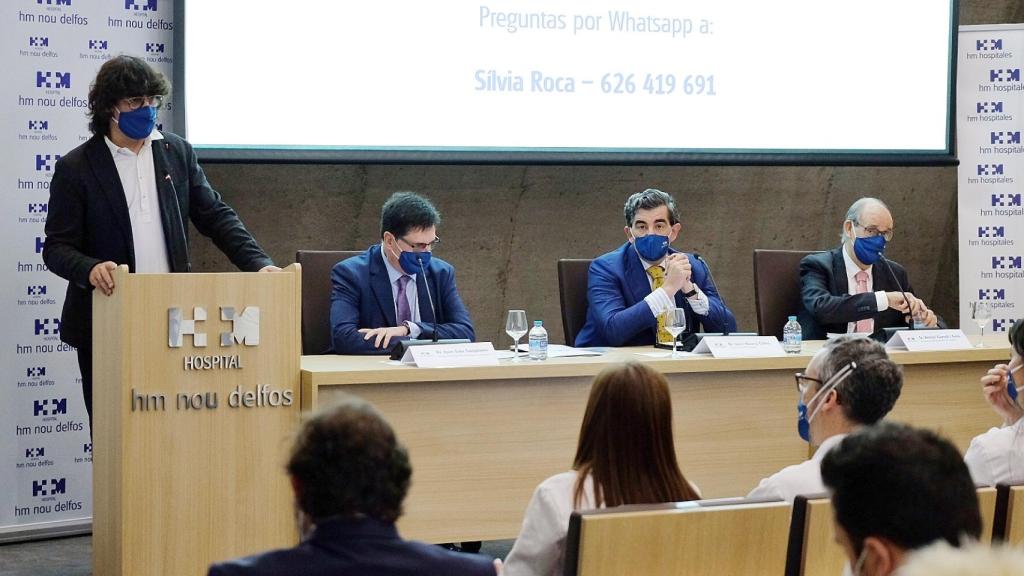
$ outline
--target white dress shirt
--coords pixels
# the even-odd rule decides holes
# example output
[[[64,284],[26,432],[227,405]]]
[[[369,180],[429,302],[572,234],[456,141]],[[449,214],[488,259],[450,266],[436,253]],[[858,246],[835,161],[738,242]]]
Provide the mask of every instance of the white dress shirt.
[[[644,299],[656,317],[670,309],[676,307],[674,295],[670,296],[664,288],[653,289],[654,279],[646,271],[652,266],[658,266],[664,270],[664,266],[649,262],[641,258],[642,263],[650,285],[653,291]],[[694,282],[693,286],[697,293],[687,299],[693,312],[704,317],[709,313],[710,305],[707,298],[698,285]]]
[[[826,491],[821,476],[820,469],[822,458],[844,438],[847,434],[837,434],[824,440],[810,459],[798,464],[789,466],[767,478],[762,479],[758,486],[748,494],[747,498],[772,498],[786,501],[792,503],[797,495],[821,494]]]
[[[1024,417],[1012,425],[999,428],[992,428],[987,432],[976,437],[972,440],[964,458],[973,480],[977,484],[993,486],[998,483],[1011,484],[1024,484]]]
[[[164,139],[158,131],[154,130],[145,140],[138,154],[127,148],[119,147],[106,136],[105,141],[111,152],[123,189],[127,203],[131,226],[135,259],[135,273],[166,273],[171,271],[160,211],[151,141]]]
[[[505,561],[503,571],[504,576],[561,576],[564,565],[565,544],[570,516],[574,510],[573,503],[574,490],[578,475],[574,470],[550,477],[537,486],[527,507],[520,533]],[[594,509],[593,481],[588,477],[585,483],[580,509]]]
[[[381,243],[381,256],[388,272],[392,294],[392,302],[395,303],[395,309],[396,319],[398,314],[397,310],[398,282],[399,278],[404,275],[408,276],[412,279],[406,284],[406,296],[409,302],[409,307],[411,314],[411,321],[405,323],[409,330],[409,337],[413,339],[418,338],[422,330],[416,322],[419,322],[421,318],[418,306],[418,299],[417,274],[407,274],[403,271],[395,268],[388,259],[385,252],[388,249]]]
[[[841,250],[843,254],[848,284],[848,294],[853,295],[858,294],[857,289],[857,283],[854,276],[861,271],[860,267],[855,263],[844,246]],[[888,309],[888,298],[885,291],[875,291],[877,310],[881,312]],[[873,267],[871,266],[864,270],[867,275],[867,291],[870,292],[873,288]],[[848,322],[847,333],[855,333],[856,322]]]

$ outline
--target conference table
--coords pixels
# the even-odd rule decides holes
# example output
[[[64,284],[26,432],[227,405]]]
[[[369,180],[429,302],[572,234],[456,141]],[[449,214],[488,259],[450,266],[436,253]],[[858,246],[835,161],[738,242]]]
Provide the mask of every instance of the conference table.
[[[802,371],[823,342],[805,342],[802,353],[782,357],[725,359],[689,356],[673,359],[655,348],[617,348],[598,356],[553,358],[541,362],[501,360],[498,366],[453,368],[418,368],[391,362],[381,357],[303,356],[301,360],[302,409],[308,410],[327,405],[348,393],[372,402],[383,413],[409,451],[413,469],[412,483],[399,526],[402,536],[436,543],[514,538],[518,533],[525,508],[536,485],[548,476],[571,469],[580,426],[593,377],[603,369],[629,360],[647,363],[667,376],[672,396],[676,449],[683,474],[700,488],[705,499],[746,495],[762,478],[808,457],[810,448],[797,434],[797,395],[793,374]],[[902,393],[889,419],[935,429],[965,451],[972,437],[1000,423],[983,398],[978,380],[994,363],[1006,361],[1011,353],[1004,333],[985,337],[986,347],[938,352],[893,351],[891,357],[904,368],[905,380]]]

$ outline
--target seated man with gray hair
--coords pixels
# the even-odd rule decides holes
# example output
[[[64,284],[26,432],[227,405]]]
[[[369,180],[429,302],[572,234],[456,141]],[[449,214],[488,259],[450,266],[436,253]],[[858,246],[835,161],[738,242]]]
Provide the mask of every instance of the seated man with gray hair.
[[[934,327],[940,323],[938,317],[915,295],[904,267],[882,256],[894,233],[893,218],[887,206],[879,199],[863,197],[852,204],[847,212],[841,233],[842,245],[829,251],[805,256],[800,264],[801,303],[798,313],[804,340],[823,340],[828,333],[871,333],[886,327],[907,326],[914,314],[925,326]]]
[[[855,335],[843,335],[829,341],[812,358],[804,372],[795,374],[798,395],[798,431],[802,439],[818,449],[811,458],[801,463],[789,466],[763,480],[747,497],[754,498],[773,498],[792,502],[797,495],[813,495],[825,492],[820,469],[823,457],[849,434],[863,427],[875,424],[890,412],[901,393],[903,378],[902,368],[890,359],[883,345],[866,337]]]
[[[374,407],[365,401],[351,397],[341,404],[321,411],[303,423],[294,442],[287,466],[295,496],[297,519],[302,540],[297,547],[272,551],[211,566],[209,576],[249,575],[260,576],[364,574],[382,576],[444,575],[449,576],[495,576],[501,564],[484,556],[450,551],[434,545],[403,540],[395,528],[410,481],[412,470],[406,450],[397,440],[391,427]]]

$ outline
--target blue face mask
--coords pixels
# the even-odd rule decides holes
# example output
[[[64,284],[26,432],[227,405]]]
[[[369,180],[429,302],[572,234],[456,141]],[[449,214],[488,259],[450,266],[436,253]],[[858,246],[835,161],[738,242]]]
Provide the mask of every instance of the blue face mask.
[[[886,247],[886,241],[884,236],[879,235],[872,237],[857,237],[854,241],[854,252],[858,260],[867,265],[871,265],[879,260]]]
[[[652,233],[650,233],[642,237],[633,236],[634,240],[634,246],[641,258],[649,262],[659,262],[667,255],[669,248],[669,237]]]
[[[801,439],[806,442],[810,442],[810,424],[822,406],[820,402],[813,412],[808,415],[808,405],[804,403],[802,394],[798,401],[797,409],[798,411],[798,433]],[[808,403],[813,403],[815,399],[826,394],[835,388],[852,373],[856,366],[856,362],[850,362],[834,375],[829,381],[825,382]]]
[[[1010,398],[1016,403],[1018,398],[1018,393],[1013,374],[1017,371],[1024,367],[1024,365],[1022,365],[1008,372],[1007,377],[1007,392]]]
[[[149,136],[153,130],[155,126],[157,115],[157,109],[150,106],[143,106],[133,111],[127,112],[121,112],[117,121],[117,125],[122,132],[131,139],[140,140]]]
[[[400,266],[405,273],[412,275],[419,273],[426,269],[429,265],[431,258],[431,253],[426,251],[422,252],[410,252],[402,251],[398,256]],[[422,261],[422,270],[421,264]]]

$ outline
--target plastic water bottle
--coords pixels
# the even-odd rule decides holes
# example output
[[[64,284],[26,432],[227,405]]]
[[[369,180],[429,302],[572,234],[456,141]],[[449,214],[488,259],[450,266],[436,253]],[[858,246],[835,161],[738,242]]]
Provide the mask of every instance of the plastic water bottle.
[[[546,330],[543,326],[541,320],[535,320],[533,328],[529,332],[529,356],[530,360],[546,360],[548,353],[548,335]]]
[[[786,353],[797,354],[801,352],[802,346],[802,329],[795,316],[789,316],[787,322],[784,326],[783,333],[783,346]]]

